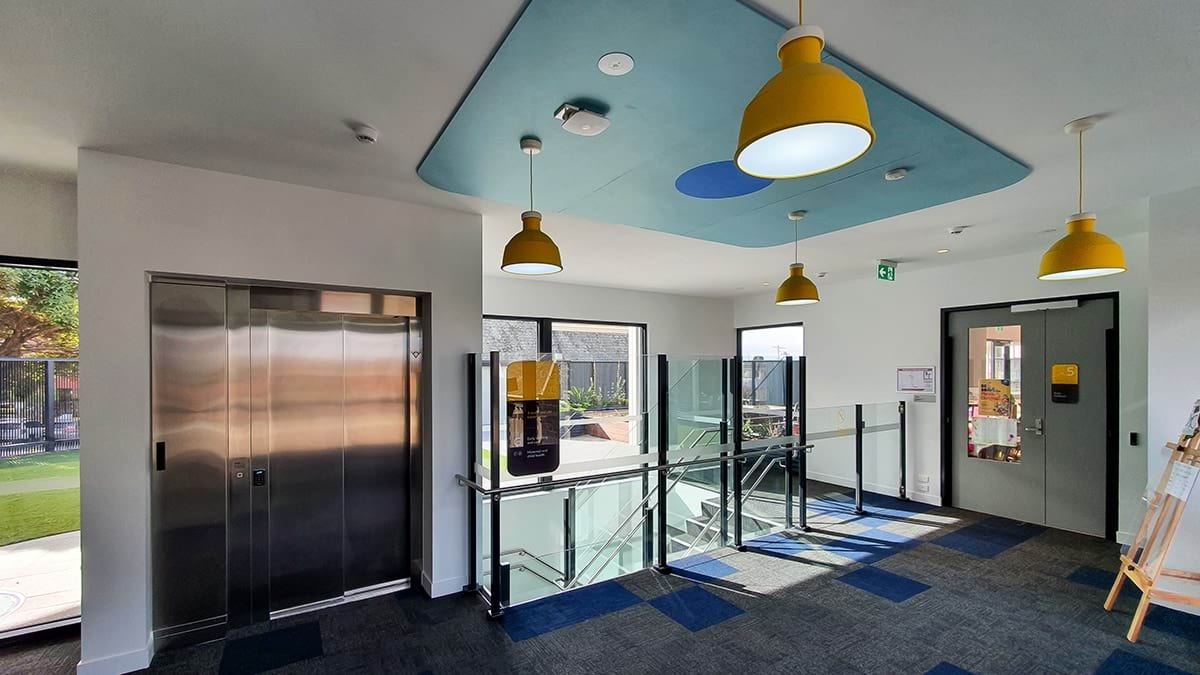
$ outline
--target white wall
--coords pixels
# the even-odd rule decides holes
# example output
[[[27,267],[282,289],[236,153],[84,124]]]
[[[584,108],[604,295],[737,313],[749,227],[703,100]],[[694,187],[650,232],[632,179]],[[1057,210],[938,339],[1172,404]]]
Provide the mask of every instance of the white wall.
[[[62,260],[76,260],[76,189],[75,184],[10,172],[0,174],[0,255]]]
[[[707,356],[732,356],[737,348],[733,326],[733,304],[731,300],[707,298],[556,283],[551,281],[486,276],[484,280],[484,310],[487,314],[520,315],[566,319],[646,323],[648,339],[647,354],[664,353],[674,357]]]
[[[1150,483],[1157,485],[1165,464],[1160,450],[1166,442],[1177,440],[1195,401],[1200,398],[1200,283],[1195,266],[1200,258],[1200,188],[1150,199],[1149,278],[1149,424],[1147,438]],[[1200,572],[1200,491],[1195,492],[1176,536],[1167,565]],[[1168,580],[1163,586],[1169,590],[1200,594],[1200,583],[1171,584]],[[1177,607],[1193,613],[1200,613],[1200,607]]]
[[[794,321],[804,321],[810,407],[901,400],[896,390],[895,367],[933,365],[940,367],[940,312],[941,308],[1119,290],[1121,355],[1119,538],[1131,537],[1142,515],[1140,498],[1145,481],[1147,444],[1129,447],[1128,431],[1146,431],[1146,306],[1147,234],[1121,237],[1131,271],[1108,279],[1063,283],[1040,282],[1035,278],[1041,251],[912,271],[899,266],[895,283],[876,281],[873,272],[855,280],[819,284],[823,301],[816,305],[800,307],[775,307],[772,293],[740,297],[735,304],[735,324],[740,327]],[[940,472],[939,403],[914,403],[909,406],[908,482],[910,497],[940,504]],[[1137,209],[1122,209],[1121,216],[1145,219],[1145,203]],[[929,476],[929,494],[918,493],[918,476]]]
[[[147,271],[169,272],[429,292],[432,298],[431,342],[426,345],[426,365],[431,368],[432,448],[427,449],[423,463],[424,533],[423,584],[436,595],[457,591],[465,584],[465,501],[452,476],[463,468],[465,402],[461,384],[465,379],[463,354],[481,347],[481,220],[479,216],[81,150],[79,160],[79,256],[81,273],[82,421],[87,447],[82,457],[83,619],[81,672],[113,672],[146,667],[150,655],[149,494],[149,380]]]

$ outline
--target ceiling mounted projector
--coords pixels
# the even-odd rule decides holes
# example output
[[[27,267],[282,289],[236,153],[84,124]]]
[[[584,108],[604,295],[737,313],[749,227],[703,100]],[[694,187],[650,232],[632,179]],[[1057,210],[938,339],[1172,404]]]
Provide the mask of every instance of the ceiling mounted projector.
[[[563,129],[571,133],[582,136],[595,136],[606,130],[610,126],[610,121],[602,115],[569,103],[563,103],[554,114],[555,118],[561,120]]]

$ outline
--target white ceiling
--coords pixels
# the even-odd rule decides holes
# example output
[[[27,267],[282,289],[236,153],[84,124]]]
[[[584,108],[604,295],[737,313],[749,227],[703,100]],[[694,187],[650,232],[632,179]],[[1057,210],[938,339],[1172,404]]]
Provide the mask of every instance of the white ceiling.
[[[440,192],[419,181],[414,169],[520,10],[522,0],[364,0],[344,4],[323,0],[8,0],[0,5],[0,168],[39,172],[58,179],[73,178],[77,146],[302,184],[470,210],[485,214],[485,272],[498,274],[500,248],[518,225],[517,209]],[[1029,179],[998,192],[808,240],[800,251],[812,271],[828,270],[833,278],[874,273],[874,260],[885,256],[924,266],[1045,247],[1074,205],[1075,142],[1060,131],[1066,121],[1098,112],[1109,117],[1087,137],[1088,209],[1102,210],[1200,183],[1200,4],[1192,0],[1019,0],[1002,4],[981,0],[808,0],[805,18],[823,26],[833,49],[1034,168]],[[556,281],[713,295],[753,292],[778,282],[792,256],[791,247],[742,249],[631,228],[547,214],[545,226],[560,244],[567,269]],[[372,147],[355,143],[345,125],[348,120],[364,120],[381,129],[381,141]],[[1100,224],[1114,234],[1145,229],[1145,218],[1132,215]],[[794,2],[758,3],[781,17],[793,16]],[[969,225],[968,233],[950,238],[947,227]],[[933,255],[940,246],[954,249],[950,257]],[[792,228],[781,213],[780,228]]]

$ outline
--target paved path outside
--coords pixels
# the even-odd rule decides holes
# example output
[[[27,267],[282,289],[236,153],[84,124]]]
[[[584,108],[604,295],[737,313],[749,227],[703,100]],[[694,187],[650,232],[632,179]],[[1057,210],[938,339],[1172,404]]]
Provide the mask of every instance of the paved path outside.
[[[0,632],[37,624],[79,616],[81,586],[80,567],[80,533],[76,531],[41,538],[0,547],[0,592],[18,593],[23,601],[10,612],[0,616]]]
[[[20,494],[32,492],[63,489],[78,488],[80,484],[78,476],[66,476],[49,478],[0,482],[0,496],[5,495]]]

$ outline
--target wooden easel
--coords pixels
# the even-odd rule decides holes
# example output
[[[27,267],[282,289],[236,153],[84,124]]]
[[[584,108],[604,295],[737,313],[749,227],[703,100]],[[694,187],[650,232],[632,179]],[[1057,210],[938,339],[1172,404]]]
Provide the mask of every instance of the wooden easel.
[[[1154,586],[1161,576],[1200,582],[1200,572],[1165,568],[1164,564],[1188,501],[1168,493],[1167,488],[1176,464],[1200,466],[1200,433],[1181,436],[1178,443],[1169,443],[1170,458],[1140,527],[1128,552],[1120,556],[1121,568],[1104,605],[1105,611],[1111,611],[1116,602],[1124,582],[1128,578],[1141,590],[1142,596],[1133,617],[1127,636],[1129,642],[1136,642],[1152,600],[1158,600],[1200,607],[1200,594],[1192,595],[1162,590]]]

